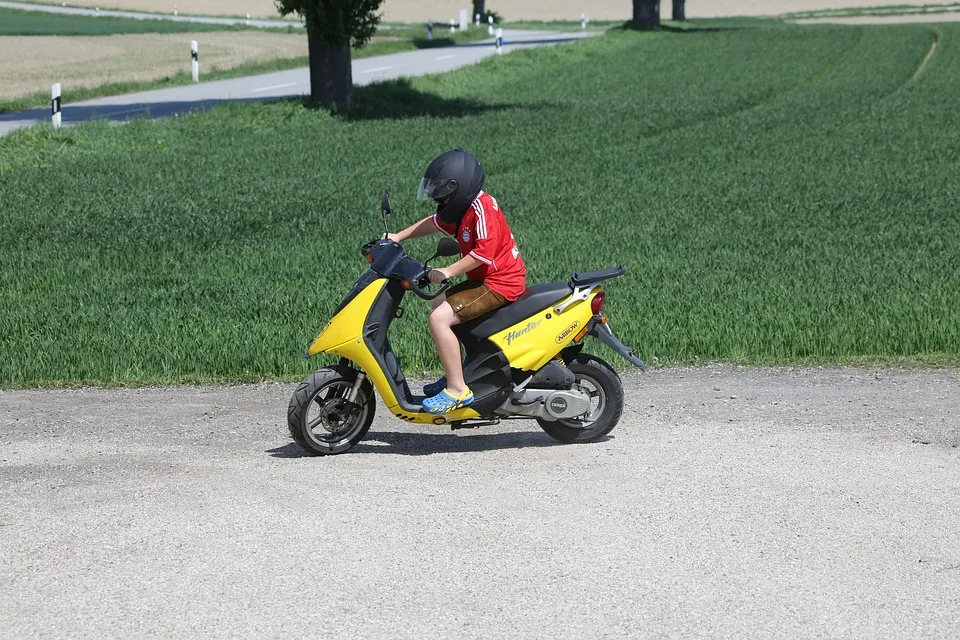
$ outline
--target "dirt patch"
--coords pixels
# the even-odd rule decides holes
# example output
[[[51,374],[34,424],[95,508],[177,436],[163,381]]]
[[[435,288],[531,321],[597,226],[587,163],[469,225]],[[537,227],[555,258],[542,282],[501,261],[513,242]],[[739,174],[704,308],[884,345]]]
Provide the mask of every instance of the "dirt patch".
[[[78,87],[92,87],[115,82],[136,82],[160,79],[181,71],[190,72],[190,41],[197,40],[200,47],[201,72],[216,67],[223,69],[235,67],[244,63],[303,56],[307,56],[307,39],[301,34],[245,32],[220,32],[164,34],[135,34],[91,37],[47,36],[22,36],[0,37],[0,50],[7,52],[0,60],[0,100],[12,99],[41,91],[48,91],[52,83],[60,82],[65,90]]]
[[[910,4],[901,0],[686,0],[686,13],[689,18],[701,17],[775,15],[789,12],[844,8],[890,6]],[[513,0],[509,2],[487,2],[487,7],[500,13],[508,20],[530,19],[541,20],[578,20],[584,11],[593,19],[612,20],[629,19],[632,5],[624,0],[600,0],[588,3],[581,0],[557,0],[548,3],[541,0]],[[210,15],[244,15],[248,13],[255,18],[278,18],[274,3],[270,0],[74,0],[70,4],[80,6],[172,13],[175,1],[181,14]],[[458,16],[461,8],[471,9],[472,4],[463,0],[386,0],[381,7],[385,21],[424,21],[428,18],[443,20]],[[669,18],[672,4],[669,0],[663,0],[661,4],[662,15]],[[957,0],[925,0],[922,4],[955,4]]]

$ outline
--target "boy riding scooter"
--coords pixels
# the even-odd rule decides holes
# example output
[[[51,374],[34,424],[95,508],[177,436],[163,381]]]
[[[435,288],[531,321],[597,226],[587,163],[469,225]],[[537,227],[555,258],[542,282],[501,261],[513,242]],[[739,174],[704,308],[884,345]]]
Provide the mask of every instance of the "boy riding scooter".
[[[474,396],[464,380],[460,344],[451,327],[467,322],[517,299],[524,293],[526,269],[503,212],[494,198],[482,190],[486,173],[472,154],[458,148],[441,155],[430,163],[421,182],[418,200],[433,199],[437,205],[436,213],[395,234],[388,234],[388,239],[399,242],[440,232],[453,236],[459,244],[461,259],[448,267],[430,270],[427,275],[431,282],[438,283],[465,274],[467,279],[434,300],[429,325],[446,376],[424,387],[423,409],[432,414],[441,414],[472,404]]]

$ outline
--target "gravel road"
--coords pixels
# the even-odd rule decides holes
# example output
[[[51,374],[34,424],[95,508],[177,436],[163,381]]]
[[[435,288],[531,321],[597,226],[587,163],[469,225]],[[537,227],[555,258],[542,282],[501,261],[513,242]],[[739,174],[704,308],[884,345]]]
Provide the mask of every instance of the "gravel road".
[[[458,637],[757,637],[960,638],[960,370],[908,371],[849,369],[756,369],[710,366],[626,374],[627,404],[622,422],[605,442],[575,446],[556,445],[531,422],[459,433],[400,424],[383,411],[355,452],[328,458],[305,457],[289,439],[284,422],[291,385],[0,392],[0,637]]]

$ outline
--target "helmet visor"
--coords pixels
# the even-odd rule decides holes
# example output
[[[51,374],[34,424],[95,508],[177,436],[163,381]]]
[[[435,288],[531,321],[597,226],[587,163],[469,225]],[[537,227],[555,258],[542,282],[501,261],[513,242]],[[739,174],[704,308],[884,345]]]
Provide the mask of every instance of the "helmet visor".
[[[420,184],[417,196],[418,200],[432,199],[437,200],[442,199],[450,195],[456,191],[458,184],[456,180],[446,179],[433,179],[423,178]]]

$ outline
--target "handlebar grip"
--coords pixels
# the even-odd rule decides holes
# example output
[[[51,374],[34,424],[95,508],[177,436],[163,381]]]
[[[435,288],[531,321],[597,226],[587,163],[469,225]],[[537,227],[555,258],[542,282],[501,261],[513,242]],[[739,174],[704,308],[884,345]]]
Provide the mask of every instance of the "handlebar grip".
[[[441,288],[434,292],[427,292],[421,287],[420,283],[426,276],[428,270],[426,270],[414,278],[409,280],[410,286],[410,290],[420,297],[427,300],[432,300],[434,299],[446,291],[450,286],[450,279],[444,279]]]

